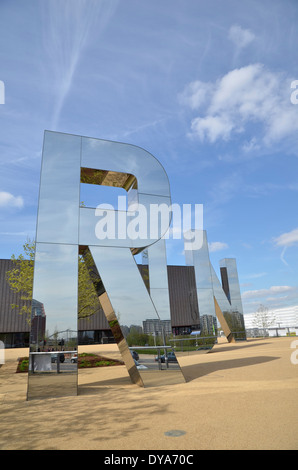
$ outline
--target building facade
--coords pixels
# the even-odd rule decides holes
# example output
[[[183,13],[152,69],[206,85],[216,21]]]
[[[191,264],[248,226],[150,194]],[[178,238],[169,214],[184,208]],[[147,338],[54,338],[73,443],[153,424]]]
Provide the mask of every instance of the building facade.
[[[6,259],[2,259],[0,262],[0,339],[4,344],[6,348],[19,347],[27,347],[29,343],[31,327],[30,326],[30,319],[25,315],[20,315],[20,309],[24,306],[30,306],[29,303],[21,299],[21,295],[12,291],[6,279],[6,273],[12,269],[13,269],[14,265],[13,261]],[[13,308],[13,305],[18,305],[18,307]]]

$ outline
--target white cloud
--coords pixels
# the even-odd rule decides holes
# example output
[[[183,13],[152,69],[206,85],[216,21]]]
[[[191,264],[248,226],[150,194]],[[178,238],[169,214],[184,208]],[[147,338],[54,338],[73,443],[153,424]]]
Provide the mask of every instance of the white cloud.
[[[260,150],[260,146],[257,142],[256,138],[254,137],[252,137],[249,141],[245,141],[243,145],[242,146],[242,150],[246,153],[251,153],[251,152]]]
[[[261,272],[259,273],[255,273],[249,274],[245,276],[243,276],[247,279],[256,279],[267,275],[267,273],[265,272]]]
[[[0,207],[12,207],[21,208],[24,206],[24,202],[22,197],[21,196],[17,196],[17,197],[8,192],[0,192]]]
[[[242,298],[244,299],[257,298],[265,297],[271,295],[278,295],[288,293],[298,289],[296,287],[288,286],[272,286],[271,288],[265,289],[253,290],[242,293]]]
[[[229,39],[235,43],[237,47],[241,48],[245,47],[249,44],[255,39],[255,35],[251,31],[247,29],[243,29],[241,26],[237,25],[232,25],[229,31],[229,36],[228,34]]]
[[[26,237],[28,238],[28,232],[21,231],[19,232],[0,232],[0,236],[14,236],[19,237],[19,236],[23,238]],[[35,231],[31,231],[30,233],[34,238],[35,234]]]
[[[266,289],[252,290],[246,291],[241,294],[243,302],[244,311],[249,312],[255,311],[258,306],[262,304],[269,308],[279,308],[292,305],[297,304],[298,300],[298,286],[272,286]]]
[[[181,95],[184,99],[183,103],[189,106],[195,111],[200,111],[200,114],[193,118],[191,125],[191,135],[202,141],[208,141],[213,143],[219,140],[229,141],[235,135],[243,134],[244,138],[242,146],[243,151],[247,153],[259,150],[261,145],[270,146],[279,142],[288,137],[296,138],[298,127],[298,107],[290,103],[290,79],[279,73],[270,71],[261,64],[257,63],[232,70],[213,83],[197,81],[189,84]]]
[[[208,244],[210,253],[211,252],[214,252],[222,250],[228,248],[228,245],[226,243],[222,242],[212,242]]]
[[[298,228],[296,228],[289,232],[286,232],[280,235],[280,236],[273,239],[274,244],[278,247],[283,247],[282,252],[280,256],[281,261],[287,266],[289,265],[285,258],[285,255],[287,248],[292,246],[296,244],[298,244]]]
[[[220,138],[224,140],[228,140],[230,136],[232,130],[234,126],[227,116],[210,116],[212,115],[202,118],[198,117],[193,120],[191,124],[191,131],[199,137],[201,141],[208,140],[213,143]]]
[[[271,82],[274,77],[267,73],[261,64],[252,64],[241,68],[232,70],[225,75],[216,83],[209,110],[211,114],[224,112],[228,109],[229,113],[234,112],[239,108],[240,113],[243,117],[254,116],[264,102],[264,98],[268,96],[270,87],[272,87]]]
[[[278,237],[274,238],[274,241],[277,246],[289,247],[297,243],[298,243],[298,228],[295,229],[289,232],[284,233]]]
[[[207,82],[198,81],[194,81],[187,85],[182,93],[178,95],[178,98],[180,103],[188,106],[193,109],[197,109],[206,103],[207,100],[212,91],[212,84]]]

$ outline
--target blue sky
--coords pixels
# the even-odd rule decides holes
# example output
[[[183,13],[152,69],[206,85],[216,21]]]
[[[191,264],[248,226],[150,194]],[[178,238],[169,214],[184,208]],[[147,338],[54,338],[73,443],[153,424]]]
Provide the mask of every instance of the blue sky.
[[[34,238],[36,221],[42,144],[45,129],[129,143],[143,147],[161,161],[169,176],[173,204],[204,204],[204,227],[207,231],[212,264],[218,273],[218,259],[236,256],[245,313],[254,312],[261,303],[272,309],[298,304],[298,231],[297,208],[298,186],[298,106],[291,101],[291,83],[298,78],[297,46],[298,42],[298,4],[296,0],[245,1],[229,0],[150,0],[0,0],[0,80],[5,84],[5,103],[0,105],[0,258],[10,258],[12,252],[18,256],[27,237]],[[168,240],[168,264],[185,264],[182,244],[177,240]]]

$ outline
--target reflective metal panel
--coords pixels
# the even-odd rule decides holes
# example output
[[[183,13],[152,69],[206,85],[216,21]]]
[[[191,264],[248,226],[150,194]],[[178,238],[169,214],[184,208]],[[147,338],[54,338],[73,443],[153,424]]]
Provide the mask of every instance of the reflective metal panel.
[[[149,247],[143,252],[143,264],[147,263],[149,267],[150,275],[150,289],[163,288],[168,289],[167,263],[166,252],[165,239],[160,239],[159,241],[153,244]]]
[[[220,307],[223,312],[227,310],[227,312],[231,310],[231,305],[224,291],[220,282],[212,265],[210,263],[210,267],[212,275],[212,282],[213,286],[214,294]]]
[[[197,249],[194,244],[194,249],[185,249],[186,264],[194,267],[198,301],[199,313],[199,326],[192,336],[195,336],[199,351],[205,352],[211,349],[217,341],[217,320],[214,301],[214,295],[212,282],[211,263],[210,265],[207,237],[205,231],[203,233],[203,238],[201,247]],[[189,236],[185,239],[188,240]]]
[[[235,264],[231,258],[231,265],[229,259],[225,259],[224,263],[222,263],[221,273],[222,281],[227,287],[226,291],[224,291],[222,285],[218,279],[214,269],[211,264],[212,278],[215,298],[216,298],[218,306],[222,313],[222,318],[219,320],[224,330],[224,321],[226,322],[230,330],[231,334],[235,340],[245,340],[246,338],[243,313],[242,312],[242,304],[238,279],[237,269]],[[228,286],[230,285],[230,280],[233,287],[233,299],[231,296],[231,292]],[[226,268],[222,270],[226,261],[229,266],[229,273]],[[238,288],[236,287],[238,282]],[[229,275],[230,272],[231,278]]]
[[[246,340],[246,335],[241,295],[237,268],[236,259],[232,258],[226,258],[220,261],[220,265],[222,282],[224,288],[226,283],[226,292],[227,296],[230,300],[231,308],[228,314],[226,314],[226,319],[234,336],[236,340]]]
[[[88,245],[103,283],[112,310],[117,317],[128,342],[140,350],[146,336],[144,331],[148,322],[153,322],[157,331],[161,331],[161,335],[153,336],[154,347],[146,345],[146,351],[142,350],[142,363],[137,366],[141,371],[143,384],[159,384],[168,380],[173,381],[173,372],[176,381],[184,380],[177,361],[170,366],[166,359],[166,375],[161,375],[161,360],[155,362],[155,357],[161,349],[156,349],[162,344],[167,358],[167,349],[172,347],[166,342],[165,326],[170,324],[169,300],[165,277],[164,287],[154,288],[150,297],[132,255],[146,247],[156,243],[168,230],[171,219],[171,206],[169,183],[166,173],[158,161],[152,155],[140,148],[126,144],[83,138],[82,143],[82,167],[108,171],[107,175],[102,174],[98,175],[98,184],[121,185],[129,190],[128,211],[118,210],[102,211],[100,207],[93,211],[85,208],[80,209],[80,232],[79,241],[80,245]],[[127,180],[121,183],[119,177],[122,172]]]
[[[168,349],[165,350],[162,356],[160,350],[156,351],[160,369],[162,370],[163,360],[167,367],[165,370],[172,371],[172,381],[174,379],[180,383],[184,381],[184,376],[179,370],[179,360],[177,356],[173,341],[174,336],[172,329],[168,279],[167,266],[166,247],[164,238],[149,246],[143,253],[143,275],[146,274],[146,269],[148,269],[148,289],[152,300],[158,313],[159,319],[149,318],[143,322],[143,330],[148,335],[149,341],[156,346],[161,345],[166,345]],[[173,373],[175,369],[176,374]]]
[[[184,333],[177,331],[173,337],[171,326],[165,243],[162,238],[169,228],[171,217],[170,189],[167,174],[158,160],[143,149],[132,145],[52,132],[45,132],[36,241],[36,256],[33,297],[37,305],[43,305],[45,314],[41,323],[35,317],[32,323],[37,330],[32,335],[30,349],[30,370],[28,386],[28,398],[39,396],[52,396],[76,393],[77,381],[77,363],[68,363],[71,353],[77,346],[77,312],[78,248],[83,252],[90,250],[93,258],[97,279],[95,283],[100,301],[132,380],[140,385],[159,385],[163,383],[177,383],[185,381],[175,355],[211,348],[216,338],[216,322],[213,286],[207,241],[203,249],[195,248],[189,253],[196,270],[200,265],[200,277],[196,276],[200,315],[193,315],[193,324],[180,326]],[[80,207],[80,182],[86,185],[93,184],[123,188],[128,191],[127,206],[104,208],[99,205],[107,201],[99,201],[96,208]],[[145,285],[133,255],[147,248],[149,277]],[[42,343],[39,337],[42,323],[47,332],[48,344]],[[139,355],[139,363],[134,362],[128,347],[135,348]],[[236,301],[238,297],[233,282],[229,288]],[[62,347],[66,351],[63,363],[61,352]],[[223,267],[227,272],[233,268]],[[55,350],[46,351],[46,346]]]
[[[208,310],[216,313],[219,322],[227,338],[230,342],[236,339],[245,339],[245,332],[240,291],[236,263],[234,259],[226,259],[221,261],[221,272],[223,287],[219,281],[214,269],[210,262],[206,231],[203,231],[203,244],[201,249],[197,250],[190,250],[186,251],[186,258],[188,263],[194,265],[198,291],[198,295],[200,318],[204,315],[209,315]],[[209,298],[211,295],[213,291],[214,302],[207,303],[201,299],[203,289],[209,290]]]
[[[161,238],[162,230],[167,231],[170,221],[170,194],[168,178],[162,166],[155,157],[139,147],[78,136],[45,131],[36,240],[36,252],[33,296],[37,304],[44,305],[45,313],[42,323],[37,316],[32,323],[32,339],[30,347],[30,363],[31,367],[28,385],[28,398],[60,394],[72,394],[75,390],[77,379],[70,379],[72,372],[78,371],[75,362],[67,368],[68,374],[64,374],[62,356],[56,354],[57,369],[52,367],[53,354],[46,354],[45,337],[41,341],[39,326],[43,323],[49,347],[57,352],[63,346],[70,350],[69,342],[73,343],[71,349],[77,346],[77,291],[78,269],[78,245],[100,245],[125,247],[126,253],[134,264],[125,266],[119,270],[119,265],[114,265],[114,283],[108,288],[112,290],[113,304],[119,305],[117,300],[121,300],[121,311],[128,322],[142,325],[141,311],[148,317],[156,316],[156,311],[133,260],[130,249],[139,250]],[[106,237],[98,237],[98,211],[81,207],[79,219],[80,194],[80,181],[84,183],[121,187],[129,191],[129,211],[112,209],[107,218],[113,224],[106,229]],[[115,311],[106,292],[101,297],[107,316],[112,321],[115,332]],[[151,206],[157,207],[162,205],[167,207],[167,213],[160,216],[154,226],[150,228]],[[130,371],[131,357],[125,357],[125,338],[118,346]],[[128,280],[125,291],[134,290],[135,294],[127,306],[127,295],[123,291],[123,278]],[[134,272],[133,280],[129,275],[132,265]],[[109,262],[113,266],[113,253]],[[121,271],[122,278],[116,275]],[[108,283],[110,278],[105,274]],[[137,370],[133,363],[132,369]]]
[[[90,246],[90,250],[106,290],[116,313],[121,324],[128,325],[141,325],[142,317],[148,318],[152,317],[156,317],[156,311],[149,296],[134,259],[129,249],[125,248],[101,247],[96,247]]]
[[[137,185],[139,192],[149,194],[165,196],[169,196],[170,192],[169,187],[169,183],[165,170],[161,171],[161,164],[153,155],[141,148],[133,145],[122,143],[84,137],[82,139],[82,161],[81,166],[84,167],[111,171],[121,173],[133,174],[137,180]]]
[[[141,377],[136,363],[129,349],[121,328],[119,315],[118,313],[118,318],[111,303],[108,294],[103,290],[99,297],[101,305],[105,313],[115,340],[117,344],[122,358],[123,358],[129,374],[131,378],[132,382],[140,386],[144,386],[144,384]]]
[[[172,348],[166,335],[165,322],[160,316],[149,294],[130,250],[126,248],[100,247],[89,247],[110,302],[110,310],[115,313],[123,335],[128,345],[138,353],[139,357],[136,366],[144,385],[159,385],[167,383],[180,383],[185,381],[182,374],[177,360],[168,353]],[[154,335],[150,335],[146,329],[148,323],[155,326]],[[163,366],[163,358],[166,358]]]
[[[221,270],[226,270],[227,277],[228,291],[228,297],[233,307],[237,309],[241,313],[243,313],[242,302],[239,282],[237,269],[236,258],[226,258],[220,261],[220,266]]]
[[[79,245],[93,245],[123,247],[141,249],[155,242],[161,238],[168,229],[170,223],[171,217],[170,207],[171,201],[169,197],[146,195],[138,193],[138,203],[133,210],[123,211],[116,210],[111,206],[110,208],[104,207],[90,208],[80,207],[80,216]]]
[[[42,324],[42,315],[45,316],[45,323],[46,337],[39,330],[32,332],[30,346],[28,386],[28,399],[52,396],[77,395],[77,364],[71,362],[71,357],[77,349],[77,319],[78,263],[78,247],[74,245],[36,243],[36,248],[34,274],[33,298],[43,305],[43,312],[40,317],[40,322],[35,321],[35,325]]]
[[[41,175],[36,240],[37,242],[78,244],[78,227],[79,221],[78,217],[79,205],[80,177],[80,166],[81,138],[78,136],[45,131]]]

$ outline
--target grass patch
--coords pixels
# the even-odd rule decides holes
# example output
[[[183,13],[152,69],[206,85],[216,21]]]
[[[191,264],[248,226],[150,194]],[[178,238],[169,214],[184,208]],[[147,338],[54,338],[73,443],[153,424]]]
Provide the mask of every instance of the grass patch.
[[[98,355],[91,353],[83,353],[79,354],[79,357],[83,358],[88,357],[95,357]]]
[[[122,365],[124,365],[124,362],[119,360],[107,358],[107,357],[102,356],[94,354],[83,353],[78,355],[78,367],[81,368],[103,367]]]
[[[124,362],[116,359],[113,359],[98,355],[94,354],[84,353],[78,354],[78,368],[82,369],[82,368],[105,367],[111,366],[124,365]],[[28,372],[29,366],[29,357],[20,357],[18,361],[16,373],[23,373]]]
[[[18,361],[16,373],[28,372],[29,364],[29,357],[22,357],[18,359]]]

